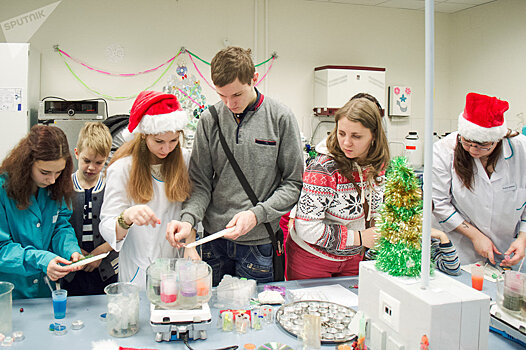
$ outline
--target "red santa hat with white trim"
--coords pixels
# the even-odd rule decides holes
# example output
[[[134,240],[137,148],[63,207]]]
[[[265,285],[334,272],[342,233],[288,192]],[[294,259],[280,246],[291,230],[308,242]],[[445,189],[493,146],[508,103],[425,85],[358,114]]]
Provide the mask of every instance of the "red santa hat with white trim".
[[[509,106],[508,102],[492,97],[475,93],[469,93],[466,97],[466,103],[464,111],[459,115],[458,128],[458,133],[467,140],[483,143],[499,141],[507,134],[508,130],[504,117],[504,112],[508,110]]]
[[[135,134],[139,133],[148,134],[159,134],[170,131],[175,132],[184,129],[189,121],[187,114],[182,108],[176,96],[171,94],[152,91],[142,91],[137,97],[132,107],[128,127],[128,132]]]

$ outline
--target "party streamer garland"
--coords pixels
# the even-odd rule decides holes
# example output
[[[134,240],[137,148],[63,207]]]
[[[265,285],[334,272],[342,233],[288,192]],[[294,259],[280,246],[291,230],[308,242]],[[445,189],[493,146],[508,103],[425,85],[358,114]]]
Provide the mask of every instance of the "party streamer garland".
[[[112,73],[97,69],[73,57],[64,51],[57,47],[57,51],[61,54],[69,58],[75,62],[93,71],[104,74],[114,76],[126,77],[130,77],[148,73],[152,72],[162,67],[171,62],[181,54],[181,50],[174,56],[164,63],[154,68],[149,69],[135,73]]]
[[[207,64],[210,65],[210,64],[188,50],[185,51],[189,54],[188,55],[190,60],[201,78],[206,82],[209,87],[215,91],[215,87],[206,79],[197,66],[195,62],[192,57],[194,57]],[[256,67],[260,66],[272,60],[272,61],[269,67],[265,73],[261,78],[255,85],[256,86],[260,84],[266,77],[272,67],[274,62],[277,57],[276,53],[273,53],[271,57],[265,61],[255,66]],[[184,48],[180,49],[183,50]]]
[[[215,87],[209,83],[207,79],[206,79],[198,68],[192,57],[193,56],[189,54],[189,57],[192,63],[200,76],[208,85],[210,87],[215,91]],[[205,62],[204,60],[203,62]]]
[[[100,92],[90,87],[84,82],[80,78],[73,70],[67,62],[64,56],[60,50],[59,54],[62,58],[65,64],[68,69],[77,80],[86,88],[90,91],[106,99],[113,100],[127,100],[135,98],[139,93],[133,95],[127,96],[111,96]],[[173,60],[182,53],[180,51],[171,61],[169,65],[155,81],[150,85],[143,90],[147,90],[156,85],[159,81],[167,72],[172,66],[175,61]]]
[[[124,77],[132,77],[153,72],[167,65],[169,65],[154,82],[143,90],[147,90],[156,85],[159,81],[169,70],[171,68],[177,57],[186,52],[198,73],[201,78],[215,91],[215,87],[205,78],[197,66],[193,58],[194,57],[207,65],[211,65],[210,63],[204,60],[186,48],[182,47],[177,54],[162,64],[155,67],[134,73],[114,73],[99,69],[96,68],[72,56],[60,48],[56,45],[54,48],[62,58],[65,65],[72,75],[87,89],[95,94],[111,100],[126,100],[135,98],[137,94],[126,96],[111,96],[98,91],[89,86],[76,74],[68,63],[66,57],[88,69],[95,72],[111,76]],[[259,84],[265,79],[273,65],[273,64],[277,57],[277,53],[273,53],[271,57],[264,61],[254,66],[257,67],[265,64],[272,60],[270,66],[261,78],[255,85],[256,86]],[[185,93],[180,91],[194,103],[199,106],[201,105]]]
[[[181,50],[185,50],[188,54],[196,58],[202,62],[208,65],[211,65],[211,63],[204,60],[189,50],[183,47]],[[273,53],[271,57],[264,61],[260,63],[255,65],[256,69],[259,65],[260,66],[265,64],[272,59],[277,58],[277,54],[275,53]]]

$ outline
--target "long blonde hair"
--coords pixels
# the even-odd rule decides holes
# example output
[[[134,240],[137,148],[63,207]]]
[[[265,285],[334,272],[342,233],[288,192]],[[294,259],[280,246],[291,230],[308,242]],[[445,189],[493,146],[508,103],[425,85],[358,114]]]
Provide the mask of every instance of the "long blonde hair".
[[[153,196],[153,182],[150,165],[151,153],[148,148],[144,138],[147,136],[143,134],[138,134],[134,139],[122,145],[115,153],[109,165],[109,166],[119,159],[131,155],[132,159],[132,164],[127,189],[128,196],[137,203],[146,203],[152,200]],[[188,170],[184,161],[181,146],[181,142],[179,142],[173,151],[165,158],[161,160],[161,172],[165,185],[165,193],[168,199],[173,202],[181,202],[187,199],[191,192],[191,184],[189,179]]]
[[[389,162],[390,158],[388,143],[385,133],[382,126],[380,111],[378,107],[367,98],[356,98],[350,100],[341,108],[336,112],[335,117],[336,126],[327,138],[327,147],[339,170],[344,176],[356,186],[352,175],[354,164],[358,160],[347,158],[341,149],[337,137],[339,119],[346,118],[353,122],[358,122],[371,131],[373,137],[373,141],[363,162],[359,166],[369,166],[371,169],[367,173],[367,179],[373,179],[378,183],[377,178],[379,173],[386,167]]]

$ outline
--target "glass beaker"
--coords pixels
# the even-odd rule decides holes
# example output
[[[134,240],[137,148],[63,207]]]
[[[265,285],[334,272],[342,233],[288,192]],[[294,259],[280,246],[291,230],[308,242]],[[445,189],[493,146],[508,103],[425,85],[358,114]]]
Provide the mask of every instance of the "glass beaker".
[[[179,300],[178,304],[180,308],[185,309],[190,309],[194,308],[198,306],[197,301],[197,286],[196,282],[197,266],[192,260],[186,259],[179,259],[176,264],[176,268],[179,279]]]
[[[516,318],[526,321],[525,300],[526,302],[526,274],[515,271],[506,271],[503,278],[499,278],[497,281],[497,302],[501,309]]]
[[[206,303],[210,300],[211,296],[212,284],[212,269],[206,262],[200,261],[196,263],[197,265],[197,277],[196,284],[198,303],[200,305]]]
[[[161,282],[160,289],[161,295],[160,295],[162,303],[170,305],[171,304],[175,304],[177,300],[178,288],[177,273],[174,271],[168,271],[164,272],[161,272]]]
[[[130,283],[124,282],[117,282],[106,286],[104,290],[107,295],[107,328],[110,335],[116,337],[128,337],[134,335],[139,330],[139,291],[138,287]]]
[[[506,271],[504,277],[503,302],[503,306],[508,310],[516,312],[520,312],[522,300],[522,293],[523,295],[522,286],[523,288],[522,273],[515,271]]]
[[[146,294],[151,303],[155,305],[161,305],[161,265],[158,261],[154,261],[146,270]]]
[[[13,283],[0,281],[0,315],[4,315],[0,319],[0,332],[6,336],[11,334],[12,330],[12,291],[14,287]]]

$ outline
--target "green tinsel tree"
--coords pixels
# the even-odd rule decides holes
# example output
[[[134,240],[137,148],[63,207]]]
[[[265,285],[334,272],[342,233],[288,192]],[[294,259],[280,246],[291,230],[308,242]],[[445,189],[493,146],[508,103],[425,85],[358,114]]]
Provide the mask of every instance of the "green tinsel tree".
[[[421,267],[421,242],[422,220],[422,194],[418,180],[413,171],[408,165],[405,157],[397,157],[391,161],[386,173],[386,182],[384,196],[384,203],[381,210],[378,225],[380,229],[380,236],[375,247],[376,251],[376,267],[380,270],[395,276],[405,276],[414,277],[420,275]]]

